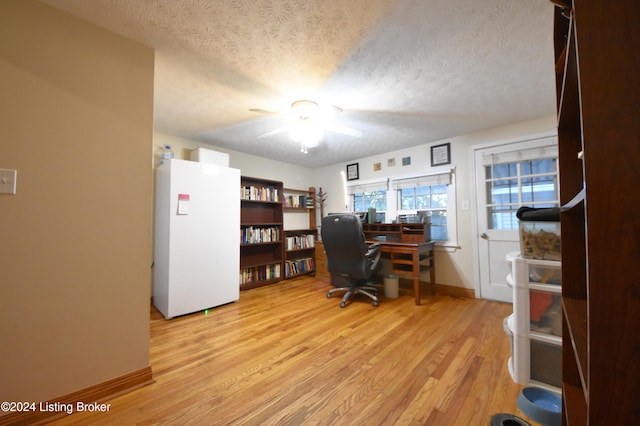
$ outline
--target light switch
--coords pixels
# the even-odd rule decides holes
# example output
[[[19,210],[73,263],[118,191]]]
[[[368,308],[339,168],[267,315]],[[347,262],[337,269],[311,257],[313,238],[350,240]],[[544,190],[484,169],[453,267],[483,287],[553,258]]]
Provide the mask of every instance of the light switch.
[[[17,170],[7,169],[0,169],[0,194],[16,194],[16,188]]]

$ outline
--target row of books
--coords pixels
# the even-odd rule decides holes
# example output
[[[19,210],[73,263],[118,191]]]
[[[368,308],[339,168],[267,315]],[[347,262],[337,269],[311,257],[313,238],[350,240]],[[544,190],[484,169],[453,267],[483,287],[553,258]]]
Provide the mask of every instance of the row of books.
[[[252,186],[241,186],[240,191],[240,195],[241,199],[248,200],[263,201],[267,201],[280,202],[280,196],[278,188],[268,187],[264,187],[256,186],[250,185]]]
[[[276,242],[280,240],[280,232],[279,227],[262,227],[256,228],[251,226],[246,228],[242,228],[240,231],[240,238],[241,244],[252,244],[263,243]]]
[[[305,259],[289,260],[285,261],[285,271],[286,277],[289,277],[310,272],[315,270],[315,266],[313,258],[303,258]]]
[[[293,250],[311,248],[315,247],[315,236],[312,234],[305,234],[303,235],[292,236],[286,237],[286,250]]]
[[[314,203],[313,199],[306,195],[294,195],[288,194],[290,195],[285,195],[284,199],[285,207],[296,208],[312,208]]]
[[[278,263],[276,264],[266,265],[248,268],[244,268],[240,270],[240,285],[249,284],[258,281],[268,280],[269,279],[280,278],[281,270],[280,264]]]

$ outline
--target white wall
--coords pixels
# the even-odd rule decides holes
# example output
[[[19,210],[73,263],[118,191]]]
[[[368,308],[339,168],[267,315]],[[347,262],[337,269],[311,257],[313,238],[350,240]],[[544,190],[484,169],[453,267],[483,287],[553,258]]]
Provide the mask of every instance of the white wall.
[[[473,146],[491,142],[507,140],[552,131],[556,128],[556,116],[547,116],[539,119],[435,142],[411,148],[400,150],[325,167],[314,170],[315,185],[322,188],[328,194],[325,212],[338,212],[345,211],[345,195],[343,182],[340,171],[346,172],[346,164],[359,163],[360,181],[364,181],[402,175],[425,173],[456,167],[458,246],[454,251],[438,251],[436,255],[436,283],[470,289],[474,289],[474,272],[473,231],[472,226],[474,218],[472,210],[460,210],[464,200],[473,205],[472,200],[475,195],[475,183],[473,179],[473,162],[471,153]],[[430,168],[430,146],[451,142],[451,165]],[[402,167],[402,157],[411,156],[411,165]],[[387,167],[388,158],[395,158],[395,167]],[[379,162],[383,165],[380,171],[373,171],[373,165]]]
[[[229,167],[240,169],[242,175],[267,179],[282,181],[285,188],[304,189],[315,185],[313,176],[308,168],[291,164],[263,158],[235,151],[212,146],[156,132],[154,133],[153,154],[154,169],[159,164],[163,145],[171,144],[176,159],[190,160],[191,151],[197,148],[202,147],[229,154]],[[301,229],[308,228],[308,215],[299,213],[284,213],[284,229]]]
[[[436,255],[437,274],[436,279],[437,283],[474,290],[473,214],[472,210],[460,210],[464,200],[472,207],[475,194],[475,183],[473,179],[473,161],[471,153],[473,146],[512,139],[553,131],[556,127],[556,116],[549,116],[538,119],[413,147],[315,169],[311,169],[223,149],[158,133],[154,133],[154,164],[158,163],[163,144],[168,143],[172,145],[177,158],[189,159],[190,151],[198,147],[202,147],[228,153],[230,157],[230,166],[240,169],[243,175],[283,181],[285,187],[304,189],[310,186],[323,189],[327,196],[324,213],[346,211],[344,186],[341,172],[346,172],[346,164],[359,163],[359,182],[402,175],[414,175],[456,167],[458,247],[452,251],[438,251]],[[430,168],[430,146],[451,142],[451,165]],[[285,214],[285,229],[306,228],[305,221],[300,222],[290,214]],[[402,157],[411,157],[411,164],[406,166],[402,165]],[[395,158],[395,166],[387,167],[387,159]],[[373,171],[373,165],[378,162],[382,164],[381,170]],[[320,224],[319,210],[316,223]]]

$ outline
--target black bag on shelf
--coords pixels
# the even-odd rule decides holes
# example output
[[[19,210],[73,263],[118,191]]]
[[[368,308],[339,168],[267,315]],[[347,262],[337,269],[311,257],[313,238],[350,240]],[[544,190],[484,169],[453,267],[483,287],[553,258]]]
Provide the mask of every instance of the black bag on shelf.
[[[548,208],[539,208],[525,207],[523,206],[518,209],[516,216],[519,220],[524,221],[531,221],[554,222],[560,222],[560,207]]]

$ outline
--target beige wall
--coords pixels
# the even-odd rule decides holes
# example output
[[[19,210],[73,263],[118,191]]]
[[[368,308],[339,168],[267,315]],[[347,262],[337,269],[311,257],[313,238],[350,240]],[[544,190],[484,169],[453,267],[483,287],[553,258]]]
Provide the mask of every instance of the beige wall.
[[[0,401],[39,401],[59,397],[149,366],[149,298],[151,247],[151,162],[153,98],[153,50],[32,0],[2,0],[0,8],[0,168],[18,169],[17,195],[0,195]]]

